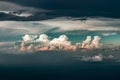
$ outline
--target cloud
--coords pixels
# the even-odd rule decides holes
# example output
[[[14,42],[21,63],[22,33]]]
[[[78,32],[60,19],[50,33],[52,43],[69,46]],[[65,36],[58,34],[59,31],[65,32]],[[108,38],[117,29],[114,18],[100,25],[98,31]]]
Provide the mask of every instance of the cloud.
[[[37,35],[31,35],[25,34],[27,35],[23,36],[23,40],[20,45],[20,51],[24,52],[25,51],[29,52],[38,51],[49,51],[53,50],[52,51],[56,50],[60,51],[58,50],[63,51],[76,51],[81,49],[79,48],[90,49],[96,49],[101,48],[100,38],[101,39],[99,36],[94,36],[94,39],[92,40],[91,36],[87,36],[86,40],[84,42],[83,40],[82,46],[80,43],[72,44],[72,41],[69,41],[69,38],[65,35],[61,35],[57,38],[53,38],[51,41],[49,38],[46,34],[41,34],[38,39]]]
[[[26,51],[26,45],[24,41],[22,41],[20,46],[20,50],[19,48],[20,52],[22,52]]]
[[[41,8],[37,8],[24,6],[14,3],[5,1],[0,1],[0,11],[11,11],[24,10],[26,12],[32,12],[30,13],[35,12],[39,12],[37,11],[42,12],[49,12],[51,10],[46,10]],[[6,5],[7,5],[7,6],[6,7]]]
[[[23,6],[15,3],[4,1],[0,1],[0,12],[3,13],[16,16],[22,17],[26,17],[33,16],[35,13],[40,12],[50,12],[50,10],[47,10],[39,8],[38,10],[38,8],[30,7]]]
[[[101,30],[105,32],[101,35],[110,35],[105,33],[107,32],[104,31],[119,31],[120,29],[119,24],[120,26],[119,19],[113,19],[105,18],[105,20],[104,21],[99,18],[87,18],[89,19],[85,22],[87,23],[84,23],[79,20],[73,21],[74,18],[70,19],[64,18],[60,19],[58,18],[56,19],[49,20],[39,21],[27,21],[29,22],[25,21],[24,22],[22,21],[0,21],[0,29],[8,30],[13,30],[8,34],[13,34],[11,35],[15,34],[18,35],[16,34],[20,35],[18,34],[22,35],[27,33],[28,34],[37,34],[46,33],[46,32],[48,33],[57,32],[72,31],[78,30],[79,32],[79,30],[82,31],[87,30],[92,31],[90,30],[97,31],[101,31]],[[6,35],[8,31],[3,32],[0,30],[0,33],[5,35],[5,33]],[[115,35],[115,33],[110,34],[113,35]],[[102,19],[104,19],[103,17]]]
[[[62,35],[58,38],[55,38],[51,41],[50,42],[51,45],[57,45],[55,46],[63,45],[64,46],[68,45],[68,46],[72,44],[70,43],[72,42],[68,41],[68,37],[66,35]]]
[[[101,38],[99,36],[94,36],[94,39],[93,40],[91,39],[91,36],[87,36],[86,40],[85,41],[83,41],[81,48],[86,48],[86,49],[94,49],[95,48],[96,49],[96,48],[101,48],[101,46],[102,44],[100,43]],[[91,40],[92,40],[92,41]]]
[[[84,61],[91,61],[92,58],[89,56],[82,56],[81,60]]]
[[[97,55],[90,56],[86,55],[88,56],[82,56],[81,60],[84,61],[89,61],[96,62],[103,61],[103,55],[101,53]]]
[[[22,52],[26,52],[41,51],[46,51],[57,50],[61,50],[70,51],[68,50],[72,51],[76,51],[77,47],[77,46],[71,44],[71,41],[68,41],[68,37],[65,35],[61,35],[57,38],[55,38],[51,40],[49,40],[49,37],[45,34],[41,34],[38,39],[37,39],[35,35],[26,35],[23,37],[23,41],[21,42],[19,51]],[[36,43],[37,43],[37,45],[33,44]]]
[[[91,47],[94,48],[100,48],[101,47],[101,43],[100,42],[101,38],[98,36],[94,36],[94,38],[92,42],[91,43]]]
[[[22,37],[24,42],[30,42],[34,41],[37,37],[37,35],[30,35],[26,34],[26,35]]]
[[[21,21],[0,21],[0,25],[1,23],[0,28],[1,29],[5,29],[3,30],[9,29],[14,30],[11,32],[15,32],[17,29],[17,32],[13,34],[18,34],[22,31],[24,31],[20,34],[27,34],[25,33],[32,34],[40,34],[42,31],[43,33],[49,31],[47,30],[54,28],[51,26],[45,25],[40,23],[40,21],[31,21],[27,22]],[[3,33],[1,34],[6,34],[7,32],[7,31]]]
[[[102,33],[103,36],[113,36],[118,34],[115,32],[111,33]]]
[[[84,48],[90,48],[90,44],[92,39],[91,36],[87,36],[86,40],[84,41],[83,42],[81,47]]]
[[[120,22],[119,24],[120,19],[105,18],[86,18],[88,19],[84,22],[83,23],[80,19],[74,20],[76,18],[69,18],[69,19],[66,17],[59,17],[61,18],[56,18],[47,20],[41,21],[41,23],[53,26],[56,26],[60,29],[57,31],[68,31],[77,30],[81,30],[96,31],[120,31],[120,26],[119,28]]]
[[[51,41],[49,41],[49,37],[45,34],[41,34],[37,40],[36,41],[36,42],[45,43],[43,44],[47,44]]]
[[[95,62],[103,61],[103,56],[100,52],[98,55],[94,55],[90,56],[92,55],[82,56],[81,61],[89,61],[92,62],[90,61]]]
[[[47,20],[49,21],[56,22],[54,23],[59,22],[61,22],[62,20],[63,24],[67,24],[66,25],[64,28],[63,26],[59,27],[59,25],[57,26],[51,26],[47,24],[44,24],[42,23],[47,21],[30,21],[26,22],[22,21],[0,21],[0,34],[1,40],[0,38],[1,42],[2,40],[11,41],[13,39],[17,41],[18,40],[20,40],[21,36],[25,34],[33,34],[31,35],[45,33],[49,34],[49,32],[51,33],[53,32],[57,32],[54,34],[58,34],[60,33],[64,34],[64,33],[66,34],[70,32],[67,32],[68,31],[70,31],[70,30],[77,33],[74,29],[78,30],[78,32],[79,32],[77,35],[84,35],[82,36],[90,35],[92,31],[85,31],[88,30],[90,30],[89,25],[92,26],[94,26],[94,29],[99,30],[98,27],[100,27],[104,29],[104,28],[106,24],[106,28],[109,29],[111,27],[115,28],[113,30],[117,28],[117,30],[119,30],[119,26],[118,28],[119,22],[118,24],[119,19],[101,18],[102,19],[98,18],[88,18],[88,20],[84,23],[79,20],[73,21],[75,20],[71,20],[73,19],[75,18],[70,19],[70,20],[65,18],[66,19],[61,19]],[[111,31],[110,32],[105,30],[104,32],[103,30],[101,34],[100,31],[96,31],[95,34],[91,34],[94,35],[101,35],[103,33],[110,33]],[[110,34],[115,35],[117,33],[119,33],[119,31],[114,31],[114,32]],[[38,41],[41,41],[41,39],[44,40],[41,38],[45,38],[44,37],[40,38],[40,37],[38,38],[37,36]],[[89,26],[87,27],[88,26],[81,26],[82,25],[80,24],[87,25]],[[80,41],[84,38],[81,38],[81,36],[79,38]],[[81,30],[81,29],[82,28],[87,29],[85,30]],[[48,41],[46,37],[46,41],[49,42],[49,38]],[[69,25],[71,26],[75,26],[73,27],[69,27]],[[54,40],[58,40],[60,41],[58,38]],[[68,44],[70,44],[71,41],[67,43]],[[62,31],[66,31],[65,33]],[[67,35],[69,35],[69,36],[73,33]],[[84,43],[86,44],[86,40]],[[77,40],[78,38],[77,38],[76,41],[79,41]],[[62,23],[59,24],[62,25]],[[89,41],[92,42],[92,41],[93,40]],[[99,44],[98,44],[99,46],[101,45]],[[95,44],[94,47],[96,47]],[[70,23],[75,23],[73,24]],[[58,27],[57,29],[55,28]],[[114,25],[113,23],[114,21]],[[81,28],[80,27],[80,26],[82,27]],[[112,30],[111,28],[110,30]],[[80,34],[78,34],[80,33],[82,34]],[[107,38],[106,40],[108,40]],[[87,44],[89,44],[88,42]],[[108,26],[109,25],[111,26]],[[53,35],[52,36],[53,38]],[[51,32],[50,31],[51,30]]]
[[[102,57],[97,55],[92,57],[92,61],[103,61]]]
[[[0,47],[11,47],[15,45],[15,42],[0,42]]]
[[[108,58],[109,59],[113,59],[115,57],[112,55],[108,55],[107,59]]]

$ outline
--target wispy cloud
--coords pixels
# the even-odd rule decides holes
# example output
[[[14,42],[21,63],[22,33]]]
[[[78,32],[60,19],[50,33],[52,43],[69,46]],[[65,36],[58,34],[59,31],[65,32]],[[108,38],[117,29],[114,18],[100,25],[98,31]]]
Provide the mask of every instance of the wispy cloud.
[[[18,4],[5,1],[0,1],[0,13],[3,13],[16,16],[23,17],[27,17],[35,15],[33,14],[37,12],[43,12],[41,13],[45,12],[49,12],[52,10],[46,10],[41,8],[37,9],[39,8],[29,7],[23,6]]]
[[[0,21],[0,25],[1,23],[0,28],[3,29],[13,29],[13,33],[15,29],[18,30],[28,31],[26,32],[29,34],[40,34],[38,33],[49,31],[47,30],[54,28],[51,26],[52,27],[45,25],[42,24],[38,21],[34,22],[30,21],[32,22],[28,22],[20,21],[21,22],[17,21],[19,22],[15,21]],[[7,32],[6,30],[5,34]],[[23,34],[25,34],[24,32]],[[19,32],[18,31],[18,33],[19,33]],[[3,32],[3,34],[4,34],[4,33]]]
[[[10,47],[11,45],[11,47],[15,45],[15,42],[0,42],[0,46],[1,48],[4,47]]]
[[[102,33],[103,36],[113,36],[118,34],[115,32],[111,32],[113,33]]]
[[[119,28],[120,22],[119,24],[120,20],[120,19],[105,18],[87,18],[87,19],[84,23],[83,21],[78,19],[79,20],[74,20],[74,18],[69,18],[69,19],[65,17],[60,17],[62,18],[58,18],[47,20],[41,21],[41,23],[50,25],[55,26],[60,28],[59,32],[60,31],[67,31],[78,30],[82,30],[97,31],[120,31],[120,26]]]

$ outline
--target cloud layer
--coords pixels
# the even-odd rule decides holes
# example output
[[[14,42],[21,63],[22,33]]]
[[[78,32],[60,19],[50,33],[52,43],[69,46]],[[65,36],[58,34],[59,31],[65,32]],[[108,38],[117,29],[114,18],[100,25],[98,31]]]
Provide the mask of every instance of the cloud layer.
[[[46,12],[50,12],[50,10],[40,9],[42,8],[37,9],[39,8],[29,7],[23,6],[15,3],[4,1],[0,1],[0,13],[4,13],[7,14],[21,17],[25,17],[34,16],[34,14],[38,12],[43,12],[41,13]]]
[[[54,26],[58,26],[56,27],[60,28],[60,31],[65,31],[70,30],[68,31],[75,30],[82,30],[97,31],[120,31],[120,26],[119,28],[120,23],[119,22],[120,20],[118,19],[104,18],[85,18],[88,19],[83,22],[81,18],[77,18],[77,20],[74,18],[69,18],[61,17],[59,18],[48,20],[41,21],[41,23],[50,25]]]
[[[37,38],[38,39],[35,41],[51,42],[47,39],[50,37],[46,36],[38,36],[39,34],[44,33],[48,34],[49,36],[53,38],[60,34],[64,34],[71,37],[69,38],[76,43],[75,41],[83,41],[84,37],[87,36],[88,35],[93,36],[97,35],[103,37],[104,37],[103,41],[108,44],[119,44],[119,39],[120,29],[119,24],[120,26],[119,19],[105,18],[87,18],[87,20],[85,22],[80,19],[82,18],[80,18],[63,17],[59,18],[53,19],[41,21],[8,21],[0,21],[0,42],[2,41],[6,42],[11,41],[19,41],[24,34],[32,34],[29,36],[25,36],[28,37],[28,41],[32,36],[33,38],[32,40]],[[57,38],[53,40],[53,42],[56,41],[56,42],[59,41],[59,38]],[[85,44],[89,44],[90,36],[87,43],[87,41],[85,41]],[[33,35],[38,35],[35,37],[31,35]],[[92,39],[90,42],[90,46],[91,44]],[[68,43],[67,43],[68,45],[71,41]],[[88,46],[87,46],[85,47],[90,47]],[[82,35],[83,37],[81,37]],[[73,37],[75,38],[72,38]],[[105,40],[107,41],[104,41]]]

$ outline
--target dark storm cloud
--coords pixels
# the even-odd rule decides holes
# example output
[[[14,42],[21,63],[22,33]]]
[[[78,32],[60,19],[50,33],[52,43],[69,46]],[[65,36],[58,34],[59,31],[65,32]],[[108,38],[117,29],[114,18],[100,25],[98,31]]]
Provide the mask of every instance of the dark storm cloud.
[[[42,9],[52,10],[52,12],[48,12],[40,13],[42,12],[38,13],[38,12],[33,16],[28,18],[24,18],[13,16],[12,17],[8,15],[7,16],[8,17],[4,17],[0,19],[3,20],[40,20],[53,18],[63,16],[81,17],[88,16],[99,16],[110,17],[119,18],[120,16],[120,8],[119,10],[120,4],[119,6],[120,2],[119,0],[0,0],[3,1],[14,3],[22,6],[29,7],[31,7],[39,9],[43,8]],[[2,16],[6,16],[5,14],[0,14]],[[44,13],[44,17],[43,15]]]

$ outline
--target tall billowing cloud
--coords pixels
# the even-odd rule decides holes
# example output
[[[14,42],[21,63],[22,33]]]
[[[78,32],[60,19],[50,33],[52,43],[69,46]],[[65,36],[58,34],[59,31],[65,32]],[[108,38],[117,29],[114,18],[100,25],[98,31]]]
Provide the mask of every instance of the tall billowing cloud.
[[[102,39],[98,36],[94,36],[93,41],[91,36],[87,36],[86,41],[85,39],[81,45],[77,43],[75,43],[79,45],[73,45],[71,41],[69,41],[69,38],[65,35],[61,35],[57,38],[55,38],[51,40],[49,38],[46,34],[41,34],[38,39],[37,35],[27,35],[29,34],[25,35],[23,38],[23,42],[22,40],[20,47],[20,51],[24,52],[25,51],[29,52],[38,51],[49,51],[53,50],[68,51],[76,51],[80,49],[80,48],[89,49],[93,49],[100,48],[101,46],[100,39]]]
[[[37,40],[35,41],[48,44],[49,42],[49,37],[45,34],[41,34]]]
[[[83,42],[81,48],[90,48],[90,44],[92,39],[91,36],[87,36],[86,40],[84,41]]]
[[[102,44],[100,43],[101,38],[99,36],[94,36],[94,39],[92,40],[91,36],[87,36],[86,40],[85,41],[83,41],[81,48],[86,48],[86,49],[100,48]],[[92,40],[92,41],[91,41]]]
[[[55,45],[60,46],[58,45],[67,46],[71,45],[71,43],[72,42],[68,41],[68,37],[66,35],[61,35],[59,38],[55,38],[51,41],[50,42],[51,45]]]
[[[22,41],[20,47],[20,51],[22,52],[26,51],[26,46],[24,41]]]
[[[27,42],[31,42],[36,38],[38,37],[35,35],[31,35],[25,34],[27,35],[23,36],[23,41]]]
[[[94,48],[100,48],[101,46],[100,39],[102,39],[98,36],[94,36],[94,38],[91,44],[91,47]]]
[[[49,44],[50,44],[51,47],[51,45],[57,47],[58,50],[67,50],[74,51],[78,48],[76,46],[71,44],[71,41],[69,41],[67,36],[65,35],[61,35],[60,37],[56,38],[55,38],[52,40],[51,40]]]
[[[23,6],[15,3],[4,1],[0,1],[0,13],[4,13],[7,14],[21,17],[25,17],[34,16],[35,13],[38,12],[43,12],[41,13],[46,12],[50,12],[50,10],[45,10],[40,8],[38,9],[39,8],[29,7]]]

